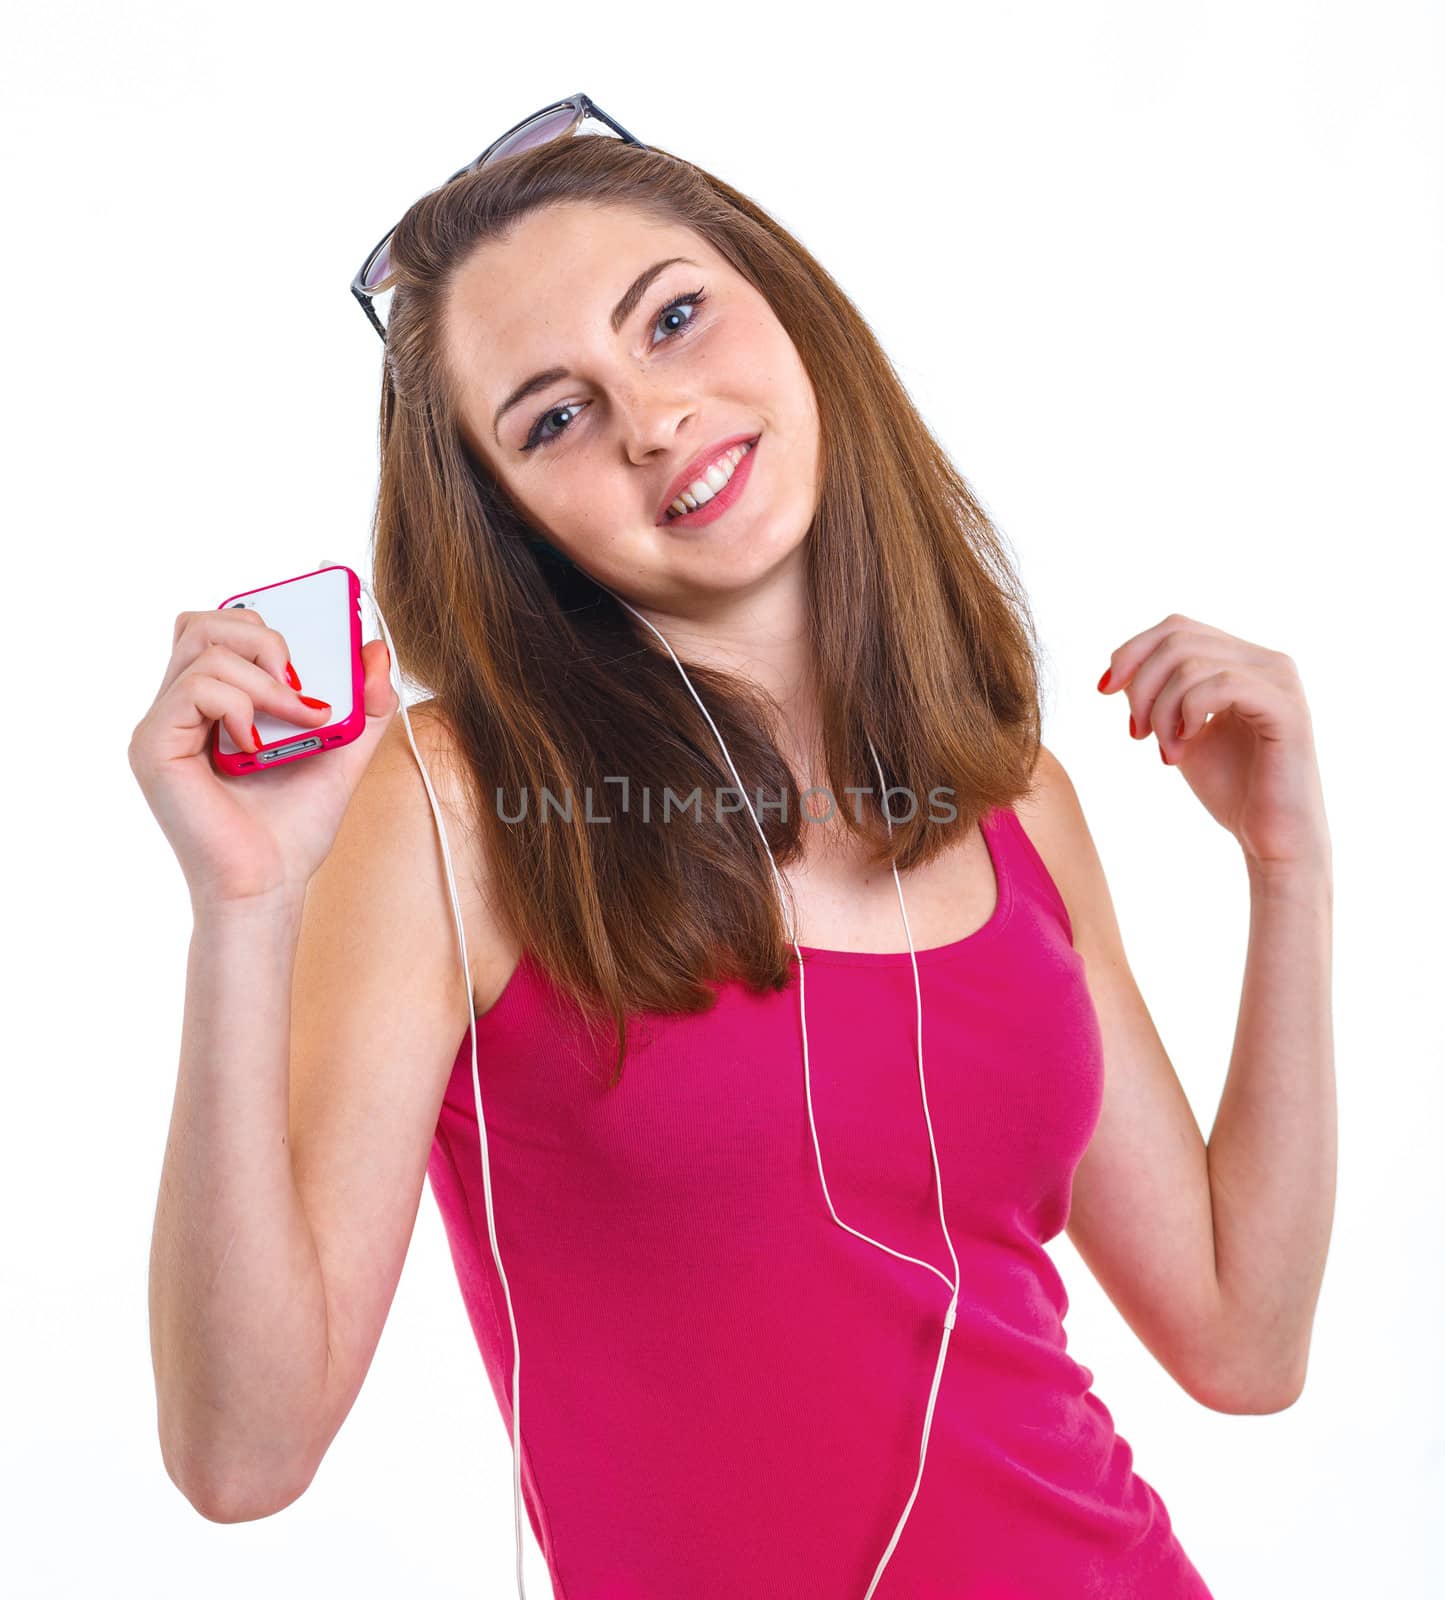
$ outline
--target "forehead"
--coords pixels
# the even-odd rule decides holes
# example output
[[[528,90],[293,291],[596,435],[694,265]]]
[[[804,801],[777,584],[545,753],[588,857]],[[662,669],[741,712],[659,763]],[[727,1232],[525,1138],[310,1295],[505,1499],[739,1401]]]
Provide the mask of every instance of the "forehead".
[[[719,259],[691,229],[629,208],[570,203],[550,207],[523,218],[505,240],[482,243],[464,262],[453,280],[447,303],[446,337],[465,374],[486,373],[487,388],[499,390],[523,375],[522,365],[541,366],[565,356],[559,341],[610,333],[607,317],[622,292],[644,267],[667,256],[682,255],[713,266]]]

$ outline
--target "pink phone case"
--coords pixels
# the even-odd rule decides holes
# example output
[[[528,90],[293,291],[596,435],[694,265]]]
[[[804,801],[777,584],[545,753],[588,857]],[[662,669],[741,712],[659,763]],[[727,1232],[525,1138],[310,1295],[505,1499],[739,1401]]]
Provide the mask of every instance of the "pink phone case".
[[[234,777],[257,772],[342,746],[359,736],[365,724],[359,577],[348,567],[337,565],[230,596],[216,608],[245,607],[257,611],[264,622],[284,635],[303,693],[330,703],[333,719],[323,725],[307,728],[258,709],[255,722],[263,743],[255,754],[238,747],[221,721],[214,725],[213,752],[217,768]]]

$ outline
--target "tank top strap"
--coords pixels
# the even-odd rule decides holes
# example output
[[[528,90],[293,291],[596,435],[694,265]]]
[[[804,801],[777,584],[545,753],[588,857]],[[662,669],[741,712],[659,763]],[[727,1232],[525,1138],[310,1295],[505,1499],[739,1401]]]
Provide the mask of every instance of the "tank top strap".
[[[1043,859],[1027,833],[1013,808],[999,806],[987,813],[982,824],[994,857],[996,873],[1007,873],[1014,897],[1035,901],[1062,930],[1068,942],[1073,943],[1072,925],[1064,898]]]

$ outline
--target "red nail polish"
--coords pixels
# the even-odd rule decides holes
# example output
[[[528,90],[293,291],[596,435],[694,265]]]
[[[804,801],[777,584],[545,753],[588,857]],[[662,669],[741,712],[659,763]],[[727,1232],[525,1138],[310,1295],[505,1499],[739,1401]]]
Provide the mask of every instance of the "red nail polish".
[[[1111,669],[1106,669],[1097,686],[1098,690],[1102,693],[1106,688],[1109,681]]]
[[[392,660],[389,649],[384,642],[384,648],[387,654],[387,666],[389,672],[390,670]]]
[[[252,737],[257,750],[261,748],[263,742],[254,723],[251,727]]]
[[[289,685],[295,690],[300,691],[302,687],[301,681],[296,673],[292,663],[288,660],[285,665],[285,669]]]
[[[1172,764],[1169,759],[1162,745],[1160,745],[1159,748],[1161,759],[1165,764]]]
[[[1183,738],[1185,735],[1185,725],[1183,720],[1181,719],[1178,724],[1176,732],[1176,737]]]
[[[1129,718],[1129,728],[1130,736],[1134,738],[1138,737],[1137,729],[1132,713]]]
[[[298,697],[302,702],[313,709],[329,711],[331,707],[330,703],[324,701],[301,693]]]

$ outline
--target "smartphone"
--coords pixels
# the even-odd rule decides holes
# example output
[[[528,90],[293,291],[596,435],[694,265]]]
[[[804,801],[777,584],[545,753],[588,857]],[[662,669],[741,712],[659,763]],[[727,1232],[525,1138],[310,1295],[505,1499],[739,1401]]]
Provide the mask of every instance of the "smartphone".
[[[322,726],[306,727],[257,709],[255,721],[262,747],[254,753],[238,747],[221,721],[214,725],[213,754],[218,769],[232,776],[244,775],[314,756],[352,741],[365,730],[360,583],[355,571],[339,564],[227,597],[216,609],[250,608],[285,637],[303,693],[330,703],[332,719]]]

